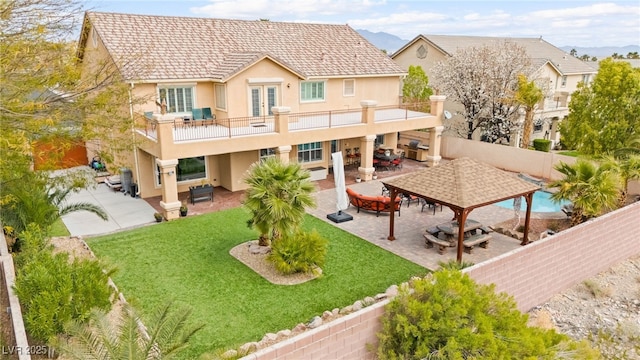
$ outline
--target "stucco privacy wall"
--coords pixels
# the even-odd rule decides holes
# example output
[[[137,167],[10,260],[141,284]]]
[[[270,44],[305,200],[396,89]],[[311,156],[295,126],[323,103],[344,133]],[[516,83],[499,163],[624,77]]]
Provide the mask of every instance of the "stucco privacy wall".
[[[515,148],[510,146],[500,146],[493,144],[477,141],[473,141],[456,137],[447,136],[443,136],[440,155],[444,158],[450,159],[464,157],[469,157],[486,163],[501,169],[514,172],[524,173],[536,177],[554,180],[562,178],[561,174],[552,168],[554,165],[560,162],[571,164],[575,163],[576,158],[557,154],[549,152],[533,151],[526,149]]]
[[[533,307],[544,302],[554,295],[604,270],[621,261],[640,253],[640,220],[640,201],[631,205],[572,228],[545,239],[520,248],[489,261],[481,263],[465,270],[473,279],[480,283],[495,283],[497,291],[503,291],[514,296],[521,311],[527,311]],[[383,308],[387,301],[383,301],[354,313],[242,358],[259,360],[274,359],[318,359],[322,360],[339,359],[366,359],[374,357],[366,349],[377,342],[376,334],[381,328],[379,318],[383,313]]]
[[[7,310],[10,314],[12,324],[5,324],[1,325],[11,327],[14,333],[15,340],[15,344],[3,344],[2,354],[8,355],[13,349],[18,355],[18,360],[30,360],[31,356],[27,350],[30,349],[27,337],[20,304],[18,299],[14,292],[13,287],[15,283],[15,272],[13,256],[9,253],[4,233],[0,230],[0,271],[2,271],[5,283],[0,286],[6,286],[6,290],[8,294],[9,305]],[[7,346],[15,346],[15,348],[10,348]]]

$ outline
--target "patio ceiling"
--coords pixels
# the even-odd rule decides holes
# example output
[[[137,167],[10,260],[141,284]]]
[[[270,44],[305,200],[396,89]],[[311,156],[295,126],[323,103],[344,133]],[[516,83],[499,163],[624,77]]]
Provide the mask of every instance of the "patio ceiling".
[[[407,193],[447,206],[455,213],[460,225],[458,247],[458,261],[461,261],[462,253],[463,227],[468,215],[473,209],[508,199],[524,196],[527,203],[527,209],[523,244],[527,243],[528,232],[532,194],[541,187],[521,179],[514,174],[503,171],[485,163],[468,158],[459,158],[440,165],[383,182],[390,191],[392,200],[398,194]],[[393,213],[390,217],[390,229],[389,240],[394,240],[393,231]]]

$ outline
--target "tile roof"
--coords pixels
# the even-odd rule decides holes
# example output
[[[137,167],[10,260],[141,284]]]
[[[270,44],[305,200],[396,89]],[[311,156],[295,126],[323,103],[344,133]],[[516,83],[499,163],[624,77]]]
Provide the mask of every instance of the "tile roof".
[[[442,50],[449,55],[453,55],[458,48],[465,48],[475,46],[481,46],[501,42],[507,40],[515,43],[524,48],[531,58],[534,65],[544,65],[547,61],[553,64],[563,75],[595,73],[596,72],[591,66],[579,59],[571,55],[540,38],[522,38],[500,37],[464,36],[442,35],[420,35],[410,42],[411,43],[420,38],[430,42]]]
[[[482,162],[468,158],[459,158],[443,164],[387,181],[382,181],[385,185],[410,192],[446,205],[450,205],[460,209],[473,208],[536,191],[541,187],[521,179],[517,175],[509,173]]]
[[[253,63],[267,57],[279,63],[303,78],[358,76],[398,75],[405,73],[396,63],[347,25],[338,25],[214,19],[208,18],[156,16],[95,12],[86,12],[85,27],[91,26],[96,30],[113,59],[137,58],[137,61],[127,61],[127,65],[121,67],[124,77],[129,80],[212,79],[224,81]]]

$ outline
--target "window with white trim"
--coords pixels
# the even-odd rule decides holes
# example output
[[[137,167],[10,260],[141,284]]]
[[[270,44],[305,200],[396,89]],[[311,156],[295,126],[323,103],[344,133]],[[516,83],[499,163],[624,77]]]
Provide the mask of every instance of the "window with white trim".
[[[268,148],[264,149],[260,149],[260,160],[261,162],[264,161],[269,158],[275,157],[276,151],[276,149],[274,148]]]
[[[567,81],[567,76],[562,76],[561,83],[561,87],[566,87]]]
[[[215,104],[216,108],[221,110],[225,110],[227,109],[226,104],[226,88],[225,84],[215,84],[214,88],[215,90]]]
[[[196,157],[179,159],[178,158],[178,163],[176,166],[177,180],[178,182],[194,180],[201,179],[206,179],[206,165],[205,156]],[[160,185],[162,176],[161,178],[160,170],[159,166],[156,166],[157,184]]]
[[[588,85],[590,80],[590,74],[583,74],[582,77],[582,82],[586,85]]]
[[[165,102],[167,106],[167,113],[173,113],[190,112],[193,108],[194,100],[193,96],[194,92],[194,86],[187,86],[185,87],[160,87],[158,90],[159,103]]]
[[[302,102],[319,101],[325,101],[325,81],[305,81],[300,84],[300,99]]]
[[[298,160],[299,163],[305,163],[319,161],[323,160],[323,147],[322,142],[311,142],[313,143],[300,144],[297,146]]]
[[[343,82],[343,96],[355,96],[355,79],[345,79]]]

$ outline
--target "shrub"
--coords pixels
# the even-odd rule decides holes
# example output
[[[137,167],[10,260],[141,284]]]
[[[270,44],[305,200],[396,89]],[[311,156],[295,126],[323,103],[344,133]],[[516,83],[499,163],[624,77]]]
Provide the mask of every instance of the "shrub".
[[[494,285],[478,285],[467,275],[455,270],[439,270],[430,277],[413,282],[413,292],[403,288],[399,295],[388,304],[382,317],[382,329],[379,334],[378,359],[552,359],[561,351],[566,354],[566,350],[578,350],[573,352],[577,359],[595,359],[597,355],[592,349],[581,348],[567,337],[554,331],[527,326],[527,315],[517,310],[515,300],[504,293],[498,294],[494,293]]]
[[[538,151],[549,152],[550,150],[551,145],[551,141],[546,139],[534,139],[533,142],[533,146],[536,151]]]
[[[63,331],[63,326],[69,321],[74,320],[83,321],[87,319],[93,307],[105,310],[110,309],[110,298],[112,290],[108,283],[108,278],[111,272],[104,272],[101,265],[96,260],[79,260],[69,261],[69,255],[65,253],[54,254],[50,251],[41,251],[36,254],[18,270],[14,288],[22,306],[26,328],[30,335],[37,340],[47,342]]]
[[[300,272],[311,272],[317,267],[322,267],[324,264],[328,245],[328,241],[324,238],[315,230],[311,232],[298,231],[292,235],[288,235],[273,243],[271,252],[268,258],[275,266],[278,271],[284,274],[290,274]]]

